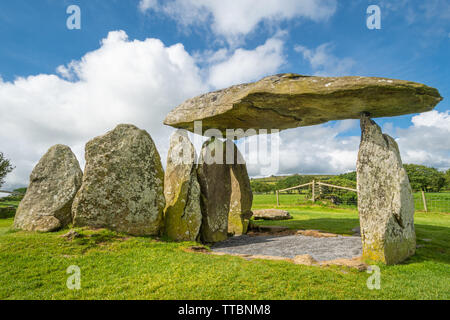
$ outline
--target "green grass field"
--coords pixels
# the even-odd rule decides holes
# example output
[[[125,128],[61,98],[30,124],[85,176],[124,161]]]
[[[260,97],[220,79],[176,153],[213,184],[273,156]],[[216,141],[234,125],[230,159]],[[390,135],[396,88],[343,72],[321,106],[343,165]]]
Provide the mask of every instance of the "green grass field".
[[[426,193],[426,198],[428,210],[430,212],[450,213],[450,192],[442,192],[440,193]],[[294,206],[301,206],[307,204],[312,204],[305,194],[291,193],[292,194],[282,193],[279,195],[280,205],[289,207]],[[254,203],[254,207],[275,206],[276,204],[276,194],[260,194],[255,196]],[[414,193],[414,198],[416,211],[425,211],[423,205],[422,194],[419,192]],[[356,210],[357,205],[356,202],[353,206],[345,205],[340,205],[335,207],[352,208]]]
[[[85,237],[71,241],[59,237],[68,230],[48,234],[30,233],[11,230],[13,219],[0,219],[0,299],[450,299],[450,215],[439,213],[416,213],[416,229],[419,248],[416,255],[399,266],[381,266],[381,290],[369,290],[365,284],[370,274],[346,268],[335,267],[323,268],[294,265],[286,262],[256,260],[247,261],[237,257],[207,255],[182,251],[195,243],[178,243],[143,237],[132,237],[104,230],[97,231],[79,230]],[[356,210],[313,207],[303,207],[287,206],[294,219],[282,222],[264,222],[264,224],[285,225],[295,229],[317,229],[328,232],[350,234],[352,229],[359,224]],[[67,277],[66,270],[72,264],[81,268],[81,290],[69,290],[66,286]],[[272,207],[267,197],[255,195],[255,208]]]
[[[18,204],[18,202],[16,201],[1,201],[0,204],[0,208],[4,207],[8,207],[13,206],[17,208]]]

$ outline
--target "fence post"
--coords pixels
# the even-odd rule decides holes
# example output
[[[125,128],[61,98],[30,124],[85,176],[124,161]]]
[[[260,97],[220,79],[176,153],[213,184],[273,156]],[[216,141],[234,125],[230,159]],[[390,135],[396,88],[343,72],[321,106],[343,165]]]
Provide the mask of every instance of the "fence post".
[[[312,185],[312,201],[314,204],[315,200],[315,180],[313,180]]]
[[[422,198],[425,212],[429,212],[428,211],[426,200],[425,193],[422,189],[421,194],[422,192]]]
[[[279,192],[277,189],[276,194],[277,208],[279,205]]]

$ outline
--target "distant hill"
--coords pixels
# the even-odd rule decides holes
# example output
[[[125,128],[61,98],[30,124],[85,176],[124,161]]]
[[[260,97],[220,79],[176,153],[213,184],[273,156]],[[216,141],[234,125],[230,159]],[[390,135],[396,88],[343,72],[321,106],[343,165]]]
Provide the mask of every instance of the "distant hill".
[[[251,181],[255,181],[267,183],[272,184],[274,184],[289,177],[298,176],[305,178],[312,181],[313,180],[327,180],[332,178],[333,177],[338,176],[336,175],[314,175],[292,174],[294,175],[274,176],[267,177],[261,178],[251,178]]]

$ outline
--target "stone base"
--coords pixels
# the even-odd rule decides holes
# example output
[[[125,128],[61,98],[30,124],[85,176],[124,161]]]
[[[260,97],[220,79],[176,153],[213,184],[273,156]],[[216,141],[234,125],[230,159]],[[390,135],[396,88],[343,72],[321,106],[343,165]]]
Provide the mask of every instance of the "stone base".
[[[391,243],[387,243],[383,245],[377,245],[373,244],[363,243],[363,258],[375,261],[379,261],[388,265],[397,264],[405,260],[409,257],[415,254],[416,246],[416,239],[405,239],[401,242]]]

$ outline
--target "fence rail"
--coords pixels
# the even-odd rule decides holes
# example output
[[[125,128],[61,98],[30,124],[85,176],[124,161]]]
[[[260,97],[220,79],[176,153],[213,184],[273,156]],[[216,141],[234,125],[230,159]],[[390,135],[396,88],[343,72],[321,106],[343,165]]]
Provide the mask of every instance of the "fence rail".
[[[346,193],[350,192],[355,194],[350,197],[343,197],[347,199],[343,201],[348,205],[356,205],[357,197],[356,198],[357,193],[356,189],[325,183],[313,180],[312,182],[292,187],[279,190],[276,191],[276,202],[278,207],[280,204],[280,195],[284,192],[290,192],[297,189],[298,194],[303,196],[305,202],[312,201],[310,202],[314,203],[318,200],[328,200],[334,203],[342,202],[342,197],[340,197],[342,193]],[[329,191],[334,189],[338,190],[331,192]]]
[[[325,204],[330,203],[334,206],[357,207],[357,189],[342,186],[334,185],[318,181],[312,181],[312,182],[276,191],[276,205],[299,205],[315,203],[321,203]],[[450,192],[432,193],[422,192],[413,193],[414,199],[415,210],[419,212],[433,212],[450,213]],[[289,192],[289,194],[283,194],[283,192]],[[295,191],[297,193],[291,193]]]

